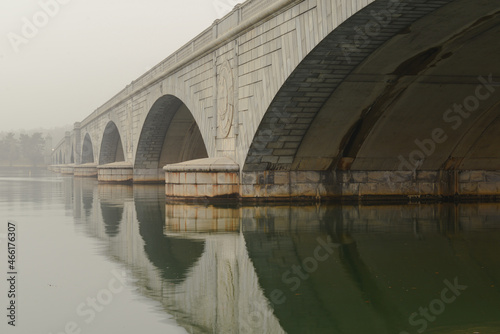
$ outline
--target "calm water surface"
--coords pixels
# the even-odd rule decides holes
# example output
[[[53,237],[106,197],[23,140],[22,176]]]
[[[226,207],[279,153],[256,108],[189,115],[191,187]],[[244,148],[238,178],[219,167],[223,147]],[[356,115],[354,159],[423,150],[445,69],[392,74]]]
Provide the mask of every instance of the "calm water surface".
[[[233,206],[187,205],[165,203],[162,186],[104,185],[90,179],[75,179],[48,173],[27,173],[20,171],[0,174],[0,252],[4,276],[7,272],[7,221],[17,222],[17,244],[19,272],[16,327],[7,326],[7,282],[2,278],[0,297],[2,312],[2,332],[28,334],[93,333],[285,333],[500,333],[500,204],[375,206]]]

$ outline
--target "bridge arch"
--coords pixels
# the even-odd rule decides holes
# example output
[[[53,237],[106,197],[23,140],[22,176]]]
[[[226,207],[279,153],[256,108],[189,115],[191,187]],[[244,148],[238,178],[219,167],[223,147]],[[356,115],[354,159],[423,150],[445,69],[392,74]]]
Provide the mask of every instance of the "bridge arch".
[[[495,78],[500,78],[500,72],[491,55],[500,53],[500,46],[493,42],[500,31],[500,6],[495,1],[483,1],[480,6],[474,0],[454,0],[442,1],[426,0],[416,4],[411,1],[376,1],[359,11],[333,31],[308,54],[286,81],[268,108],[250,145],[243,169],[248,172],[268,170],[280,171],[307,170],[322,171],[339,169],[360,170],[418,170],[467,169],[500,169],[500,155],[497,143],[500,126],[499,106],[500,94]]]
[[[92,140],[89,133],[87,133],[84,138],[84,140],[82,146],[82,151],[81,149],[82,155],[81,160],[82,164],[89,163],[94,163],[94,152],[93,147]]]
[[[102,165],[111,163],[116,162],[125,161],[125,157],[123,148],[122,139],[118,128],[114,121],[109,121],[106,126],[103,134],[101,144],[99,156],[99,164]]]
[[[163,166],[167,164],[208,157],[207,149],[198,125],[192,113],[184,103],[178,98],[172,95],[163,95],[154,102],[145,119],[138,142],[135,158],[134,169],[134,181],[152,181],[164,180]],[[141,180],[141,174],[144,178]]]

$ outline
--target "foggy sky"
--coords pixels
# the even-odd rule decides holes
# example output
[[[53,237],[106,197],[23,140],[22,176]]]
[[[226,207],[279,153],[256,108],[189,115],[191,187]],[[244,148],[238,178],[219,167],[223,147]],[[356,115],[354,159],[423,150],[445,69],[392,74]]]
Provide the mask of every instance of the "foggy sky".
[[[0,131],[60,126],[80,121],[134,80],[207,28],[223,13],[216,6],[222,2],[233,4],[233,0],[190,0],[184,1],[162,0],[0,0]],[[36,20],[40,26],[37,31],[26,27]],[[53,3],[44,10],[42,3]],[[42,14],[50,11],[52,16]]]

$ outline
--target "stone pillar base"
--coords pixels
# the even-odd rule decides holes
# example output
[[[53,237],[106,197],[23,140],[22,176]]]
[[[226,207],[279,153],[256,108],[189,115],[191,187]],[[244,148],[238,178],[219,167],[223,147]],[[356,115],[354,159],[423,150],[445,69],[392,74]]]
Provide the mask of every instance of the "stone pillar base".
[[[60,172],[61,174],[70,175],[74,174],[74,169],[75,165],[73,164],[70,164],[66,165],[62,165],[60,168]]]
[[[85,163],[87,164],[76,165],[74,168],[74,176],[77,177],[97,177],[98,173],[97,166],[97,164],[93,163]]]
[[[170,198],[188,199],[213,198],[239,198],[239,165],[228,158],[209,158],[204,159],[193,160],[180,163],[167,165],[163,168],[165,172],[166,196]]]
[[[97,166],[98,176],[98,182],[115,182],[119,183],[132,182],[133,178],[133,167],[131,163],[123,162],[116,162],[111,164],[101,165]]]

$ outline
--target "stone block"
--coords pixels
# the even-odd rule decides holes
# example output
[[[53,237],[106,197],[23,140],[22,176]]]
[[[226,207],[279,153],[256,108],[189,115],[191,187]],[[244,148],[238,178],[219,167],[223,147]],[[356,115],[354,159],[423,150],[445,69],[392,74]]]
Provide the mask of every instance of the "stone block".
[[[291,148],[295,149],[299,147],[300,143],[298,142],[285,142],[283,147],[286,149]]]
[[[197,197],[198,195],[198,186],[195,184],[185,184],[184,187],[184,193],[178,193],[177,196],[186,197]]]
[[[367,173],[366,171],[367,178],[367,182],[377,182],[384,183],[388,182],[388,175],[386,171],[368,171]]]
[[[243,172],[242,175],[242,183],[245,185],[252,185],[257,184],[257,172]]]
[[[179,174],[179,183],[190,184],[196,184],[196,173],[194,172],[182,172],[180,173]]]
[[[205,188],[207,196],[210,197],[216,196],[217,186],[218,185],[212,185],[208,184],[204,186],[206,187]]]
[[[417,181],[420,181],[428,183],[434,183],[436,182],[438,178],[439,172],[435,171],[421,171],[417,172]]]
[[[419,188],[419,194],[422,195],[435,195],[436,193],[437,186],[436,183],[424,182],[420,182],[419,184],[418,182]]]
[[[344,183],[341,189],[343,197],[344,196],[359,196],[359,183]]]
[[[276,149],[273,151],[273,155],[278,156],[291,156],[295,155],[296,151],[295,149]]]
[[[415,176],[414,172],[410,171],[389,171],[385,172],[386,182],[394,183],[398,183],[413,182],[415,177]]]
[[[398,194],[404,195],[408,195],[410,196],[415,195],[419,195],[419,188],[417,183],[413,182],[402,182],[404,183],[400,183],[399,190]]]
[[[248,155],[246,159],[246,164],[257,164],[261,162],[262,156],[260,155]]]
[[[207,184],[197,184],[196,187],[196,197],[204,197],[213,196],[213,194],[211,192],[210,195],[207,188]],[[190,195],[189,197],[191,197]]]
[[[303,196],[312,197],[316,197],[318,193],[317,190],[317,184],[304,183],[294,184],[292,183],[290,186],[290,195],[294,197]]]
[[[380,192],[378,192],[377,185],[376,183],[368,183],[362,182],[364,183],[359,183],[359,196],[368,195],[380,194]]]
[[[267,196],[266,192],[265,187],[264,185],[247,185],[247,186],[242,193],[247,194],[246,197],[253,197],[260,198],[265,197]]]
[[[458,181],[461,182],[469,182],[470,180],[470,176],[471,172],[469,171],[460,171],[458,177]]]
[[[265,147],[265,148],[272,149],[279,149],[283,148],[283,147],[285,143],[283,142],[269,142]]]
[[[254,184],[242,184],[240,188],[240,196],[243,197],[253,197],[254,191]]]
[[[321,172],[313,171],[307,171],[305,175],[306,179],[306,182],[317,183],[319,183],[321,179]]]
[[[166,184],[165,187],[165,192],[166,196],[173,196],[173,192],[174,186],[173,184]]]
[[[500,171],[483,171],[483,173],[485,177],[485,181],[488,182],[493,182],[500,183]]]
[[[274,172],[274,184],[278,185],[289,184],[290,179],[289,172]]]
[[[478,195],[500,195],[500,183],[494,182],[478,182]]]
[[[279,159],[279,156],[263,156],[261,161],[267,163],[278,163]]]
[[[282,156],[280,157],[279,158],[278,163],[283,164],[289,164],[293,163],[293,159],[295,159],[291,156]]]
[[[279,137],[278,141],[285,142],[301,142],[303,137],[302,136],[298,136],[284,135]]]
[[[337,171],[337,176],[341,183],[349,183],[353,181],[352,178],[351,172],[349,171]]]
[[[305,134],[306,130],[292,130],[290,134],[291,135],[301,135],[301,136]]]
[[[196,175],[196,184],[200,185],[205,184],[216,184],[217,182],[217,173],[211,172],[197,172]]]
[[[275,184],[273,185],[267,185],[266,188],[267,196],[272,197],[288,197],[290,194],[290,185],[288,184]]]
[[[358,183],[364,183],[368,182],[368,177],[367,172],[359,171],[351,171],[351,175],[353,182]]]
[[[239,182],[239,178],[237,173],[228,173],[221,172],[217,173],[217,184],[238,184]]]
[[[485,171],[470,171],[470,181],[473,182],[478,182],[487,181],[489,180],[485,180]]]
[[[305,130],[309,127],[309,124],[300,123],[302,124],[296,123],[298,124],[287,124],[284,129],[291,130],[290,135],[298,135],[298,134],[293,132],[293,131],[297,130],[301,130],[302,131],[300,134],[301,135],[303,134]],[[303,119],[298,119],[301,120],[305,120]]]
[[[171,185],[173,186],[172,196],[179,197],[177,196],[182,196],[186,193],[185,188],[186,185],[184,184],[175,184]]]
[[[459,183],[459,194],[462,195],[477,195],[478,193],[478,183],[476,182],[461,182],[463,183]]]
[[[359,187],[359,195],[363,196],[364,195],[407,195],[403,190],[402,183],[393,185],[394,184],[382,183],[361,183]],[[415,195],[418,194],[418,187],[412,190],[408,195]]]
[[[165,173],[166,183],[179,184],[180,182],[180,173],[176,172],[167,172]]]

